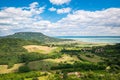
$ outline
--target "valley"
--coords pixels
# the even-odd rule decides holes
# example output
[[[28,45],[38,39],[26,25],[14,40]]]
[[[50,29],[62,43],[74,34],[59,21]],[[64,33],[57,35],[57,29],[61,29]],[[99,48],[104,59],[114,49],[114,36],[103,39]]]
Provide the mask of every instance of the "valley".
[[[57,39],[57,42],[56,39],[55,38],[49,37],[46,39],[43,38],[46,37],[40,33],[30,33],[24,32],[26,33],[18,33],[12,35],[11,36],[13,37],[4,37],[0,38],[0,80],[109,80],[119,80],[120,78],[120,53],[120,44],[116,44],[98,43],[89,43],[72,40],[61,39]],[[41,38],[45,40],[41,42],[35,38],[39,38],[39,36],[43,36]],[[26,37],[24,36],[28,36],[28,35],[33,38]],[[53,39],[52,40],[48,40],[51,39]],[[17,38],[16,35],[16,34],[17,34]]]

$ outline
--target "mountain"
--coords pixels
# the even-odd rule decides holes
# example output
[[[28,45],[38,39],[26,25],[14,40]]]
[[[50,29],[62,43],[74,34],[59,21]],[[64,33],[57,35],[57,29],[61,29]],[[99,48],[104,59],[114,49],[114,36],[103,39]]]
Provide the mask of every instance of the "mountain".
[[[60,39],[47,36],[41,33],[35,32],[20,32],[16,33],[12,35],[5,36],[5,38],[17,38],[21,39],[30,40],[38,41],[43,43],[48,42],[53,42],[66,41],[66,39]]]
[[[27,61],[40,60],[47,57],[50,57],[47,55],[48,56],[36,53],[32,53],[32,51],[29,55],[28,52],[25,48],[22,47],[25,45],[39,45],[43,44],[47,42],[54,42],[63,41],[67,41],[64,39],[59,39],[47,36],[41,33],[31,32],[18,32],[20,33],[15,33],[15,34],[2,37],[0,37],[0,65],[3,64],[8,64],[8,66],[13,66],[13,64]]]

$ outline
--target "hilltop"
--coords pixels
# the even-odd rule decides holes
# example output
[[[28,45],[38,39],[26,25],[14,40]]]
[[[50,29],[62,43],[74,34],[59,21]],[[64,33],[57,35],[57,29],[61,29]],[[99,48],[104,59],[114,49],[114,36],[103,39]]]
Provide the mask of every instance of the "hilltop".
[[[42,43],[53,42],[65,41],[69,41],[65,39],[60,39],[52,37],[47,36],[42,33],[38,32],[19,32],[17,33],[16,33],[12,35],[5,36],[2,38],[17,38],[21,39],[30,40],[38,41]]]

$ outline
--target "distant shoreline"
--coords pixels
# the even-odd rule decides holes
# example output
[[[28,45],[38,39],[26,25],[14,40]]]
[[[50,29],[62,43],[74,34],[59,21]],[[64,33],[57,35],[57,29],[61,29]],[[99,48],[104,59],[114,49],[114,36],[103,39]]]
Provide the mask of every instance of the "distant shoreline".
[[[120,36],[55,36],[56,38],[65,39],[71,39],[84,42],[97,43],[114,43],[112,44],[116,43],[120,43]]]
[[[61,38],[120,38],[120,36],[54,36],[52,37]]]

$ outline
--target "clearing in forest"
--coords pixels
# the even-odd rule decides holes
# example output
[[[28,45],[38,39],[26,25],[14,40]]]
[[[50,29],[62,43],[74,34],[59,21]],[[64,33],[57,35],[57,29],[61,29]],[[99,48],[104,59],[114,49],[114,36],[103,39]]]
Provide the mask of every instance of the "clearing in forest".
[[[14,64],[14,66],[10,68],[8,68],[8,65],[0,65],[0,74],[8,73],[17,72],[19,67],[24,65],[24,63],[17,63],[19,64]]]
[[[37,52],[47,54],[51,52],[57,48],[55,47],[51,47],[45,46],[33,45],[26,45],[28,46],[23,46],[24,48],[28,50],[28,52]]]

